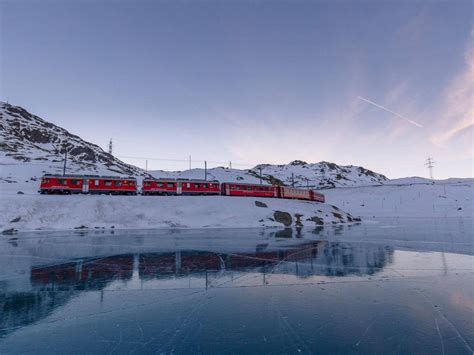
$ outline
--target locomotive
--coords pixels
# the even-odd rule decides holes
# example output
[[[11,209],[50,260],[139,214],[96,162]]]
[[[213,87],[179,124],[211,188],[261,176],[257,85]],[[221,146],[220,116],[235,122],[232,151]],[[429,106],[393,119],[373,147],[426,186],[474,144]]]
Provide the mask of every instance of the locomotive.
[[[141,195],[146,196],[159,195],[163,196],[174,195],[212,195],[235,196],[261,197],[304,200],[320,202],[325,202],[325,196],[313,190],[282,186],[241,183],[235,182],[220,182],[216,180],[184,179],[165,179],[145,178],[142,184]],[[138,187],[136,179],[132,177],[120,177],[89,175],[44,175],[41,180],[39,192],[43,194],[98,194],[121,195],[138,195]]]

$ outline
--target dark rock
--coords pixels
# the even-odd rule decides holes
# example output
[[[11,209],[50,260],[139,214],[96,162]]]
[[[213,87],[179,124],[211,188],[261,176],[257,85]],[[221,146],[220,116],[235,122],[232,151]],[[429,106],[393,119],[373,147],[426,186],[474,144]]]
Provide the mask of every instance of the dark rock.
[[[339,219],[343,219],[343,218],[341,214],[336,212],[332,212],[333,216]]]
[[[83,225],[82,225],[78,227],[74,227],[74,229],[88,229],[88,227]]]
[[[20,221],[21,219],[21,217],[19,216],[15,218],[10,221],[10,223],[16,223]]]
[[[17,194],[19,194],[23,195],[24,193],[22,191],[18,191]]]
[[[292,218],[290,214],[286,212],[279,211],[275,211],[274,214],[274,219],[278,222],[283,224],[286,226],[290,226],[292,223]]]
[[[255,205],[258,207],[260,207],[267,208],[268,206],[264,203],[259,201],[255,201]]]
[[[460,206],[457,210],[460,211],[458,210],[462,210],[462,208]]]

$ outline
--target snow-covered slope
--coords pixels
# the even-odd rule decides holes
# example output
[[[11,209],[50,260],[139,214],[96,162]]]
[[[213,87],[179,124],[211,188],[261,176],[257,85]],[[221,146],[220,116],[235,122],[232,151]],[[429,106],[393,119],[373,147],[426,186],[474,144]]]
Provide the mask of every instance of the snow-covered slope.
[[[234,182],[259,183],[261,177],[263,183],[316,188],[327,188],[357,186],[379,185],[389,180],[385,176],[358,166],[340,166],[336,164],[327,162],[311,163],[296,160],[286,165],[278,165],[262,164],[248,170],[233,169],[220,167],[207,170],[207,179],[215,179],[224,182]],[[204,169],[192,169],[179,172],[151,171],[150,174],[158,178],[197,178],[202,179],[206,176]]]
[[[432,180],[414,177],[392,180],[382,186],[343,188],[325,190],[326,200],[346,211],[358,216],[369,217],[474,217],[473,203],[474,191],[474,179],[460,179]]]
[[[68,196],[27,194],[21,195],[8,194],[3,196],[0,206],[0,232],[12,229],[21,231],[34,230],[99,229],[105,228],[126,229],[173,228],[261,227],[303,226],[314,226],[326,223],[344,223],[357,221],[351,216],[329,204],[290,200],[263,198],[212,196],[149,197],[143,196],[96,196],[76,195]]]
[[[45,172],[51,173],[62,172],[65,150],[68,151],[67,173],[73,173],[104,174],[109,175],[142,175],[142,170],[121,161],[104,151],[97,145],[87,142],[65,130],[32,114],[20,107],[0,102],[0,182],[10,181],[10,183],[23,181],[40,176]]]

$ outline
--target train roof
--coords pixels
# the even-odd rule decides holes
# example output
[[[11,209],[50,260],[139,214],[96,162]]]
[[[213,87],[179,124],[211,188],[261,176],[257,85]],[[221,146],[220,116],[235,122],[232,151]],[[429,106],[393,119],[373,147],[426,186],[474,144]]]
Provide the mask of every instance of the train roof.
[[[219,183],[219,181],[218,180],[214,180],[196,179],[192,179],[176,178],[178,179],[170,178],[145,178],[144,180],[160,181],[167,182],[165,181],[180,182],[193,182],[212,183]]]
[[[252,186],[261,186],[272,187],[276,187],[277,185],[262,184],[256,183],[250,183],[232,182],[224,182],[222,183],[229,184],[239,185]]]
[[[134,177],[130,177],[110,176],[90,175],[69,174],[65,175],[57,174],[45,174],[41,177],[46,178],[98,178],[107,179],[128,180],[136,180],[136,178]]]

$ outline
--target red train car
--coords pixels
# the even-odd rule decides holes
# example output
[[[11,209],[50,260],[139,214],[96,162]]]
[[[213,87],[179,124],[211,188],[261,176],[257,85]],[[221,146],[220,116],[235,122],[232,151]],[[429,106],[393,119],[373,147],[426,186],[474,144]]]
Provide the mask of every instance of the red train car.
[[[189,180],[179,179],[175,180],[171,179],[147,179],[149,178],[143,180],[142,195],[220,195],[220,186],[219,182],[214,180],[210,181],[204,180]]]
[[[241,183],[221,183],[221,194],[229,196],[245,196],[268,197],[278,197],[278,187],[270,185],[249,184]]]
[[[299,188],[280,186],[278,188],[278,197],[280,198],[289,199],[310,200],[310,201],[325,202],[325,197],[324,195],[313,190]]]
[[[89,194],[104,194],[127,195],[137,195],[137,186],[136,179],[131,177],[127,178],[108,176],[78,175],[70,175],[66,176],[58,175],[44,175],[41,180],[39,192],[43,194],[76,194],[80,193]]]

